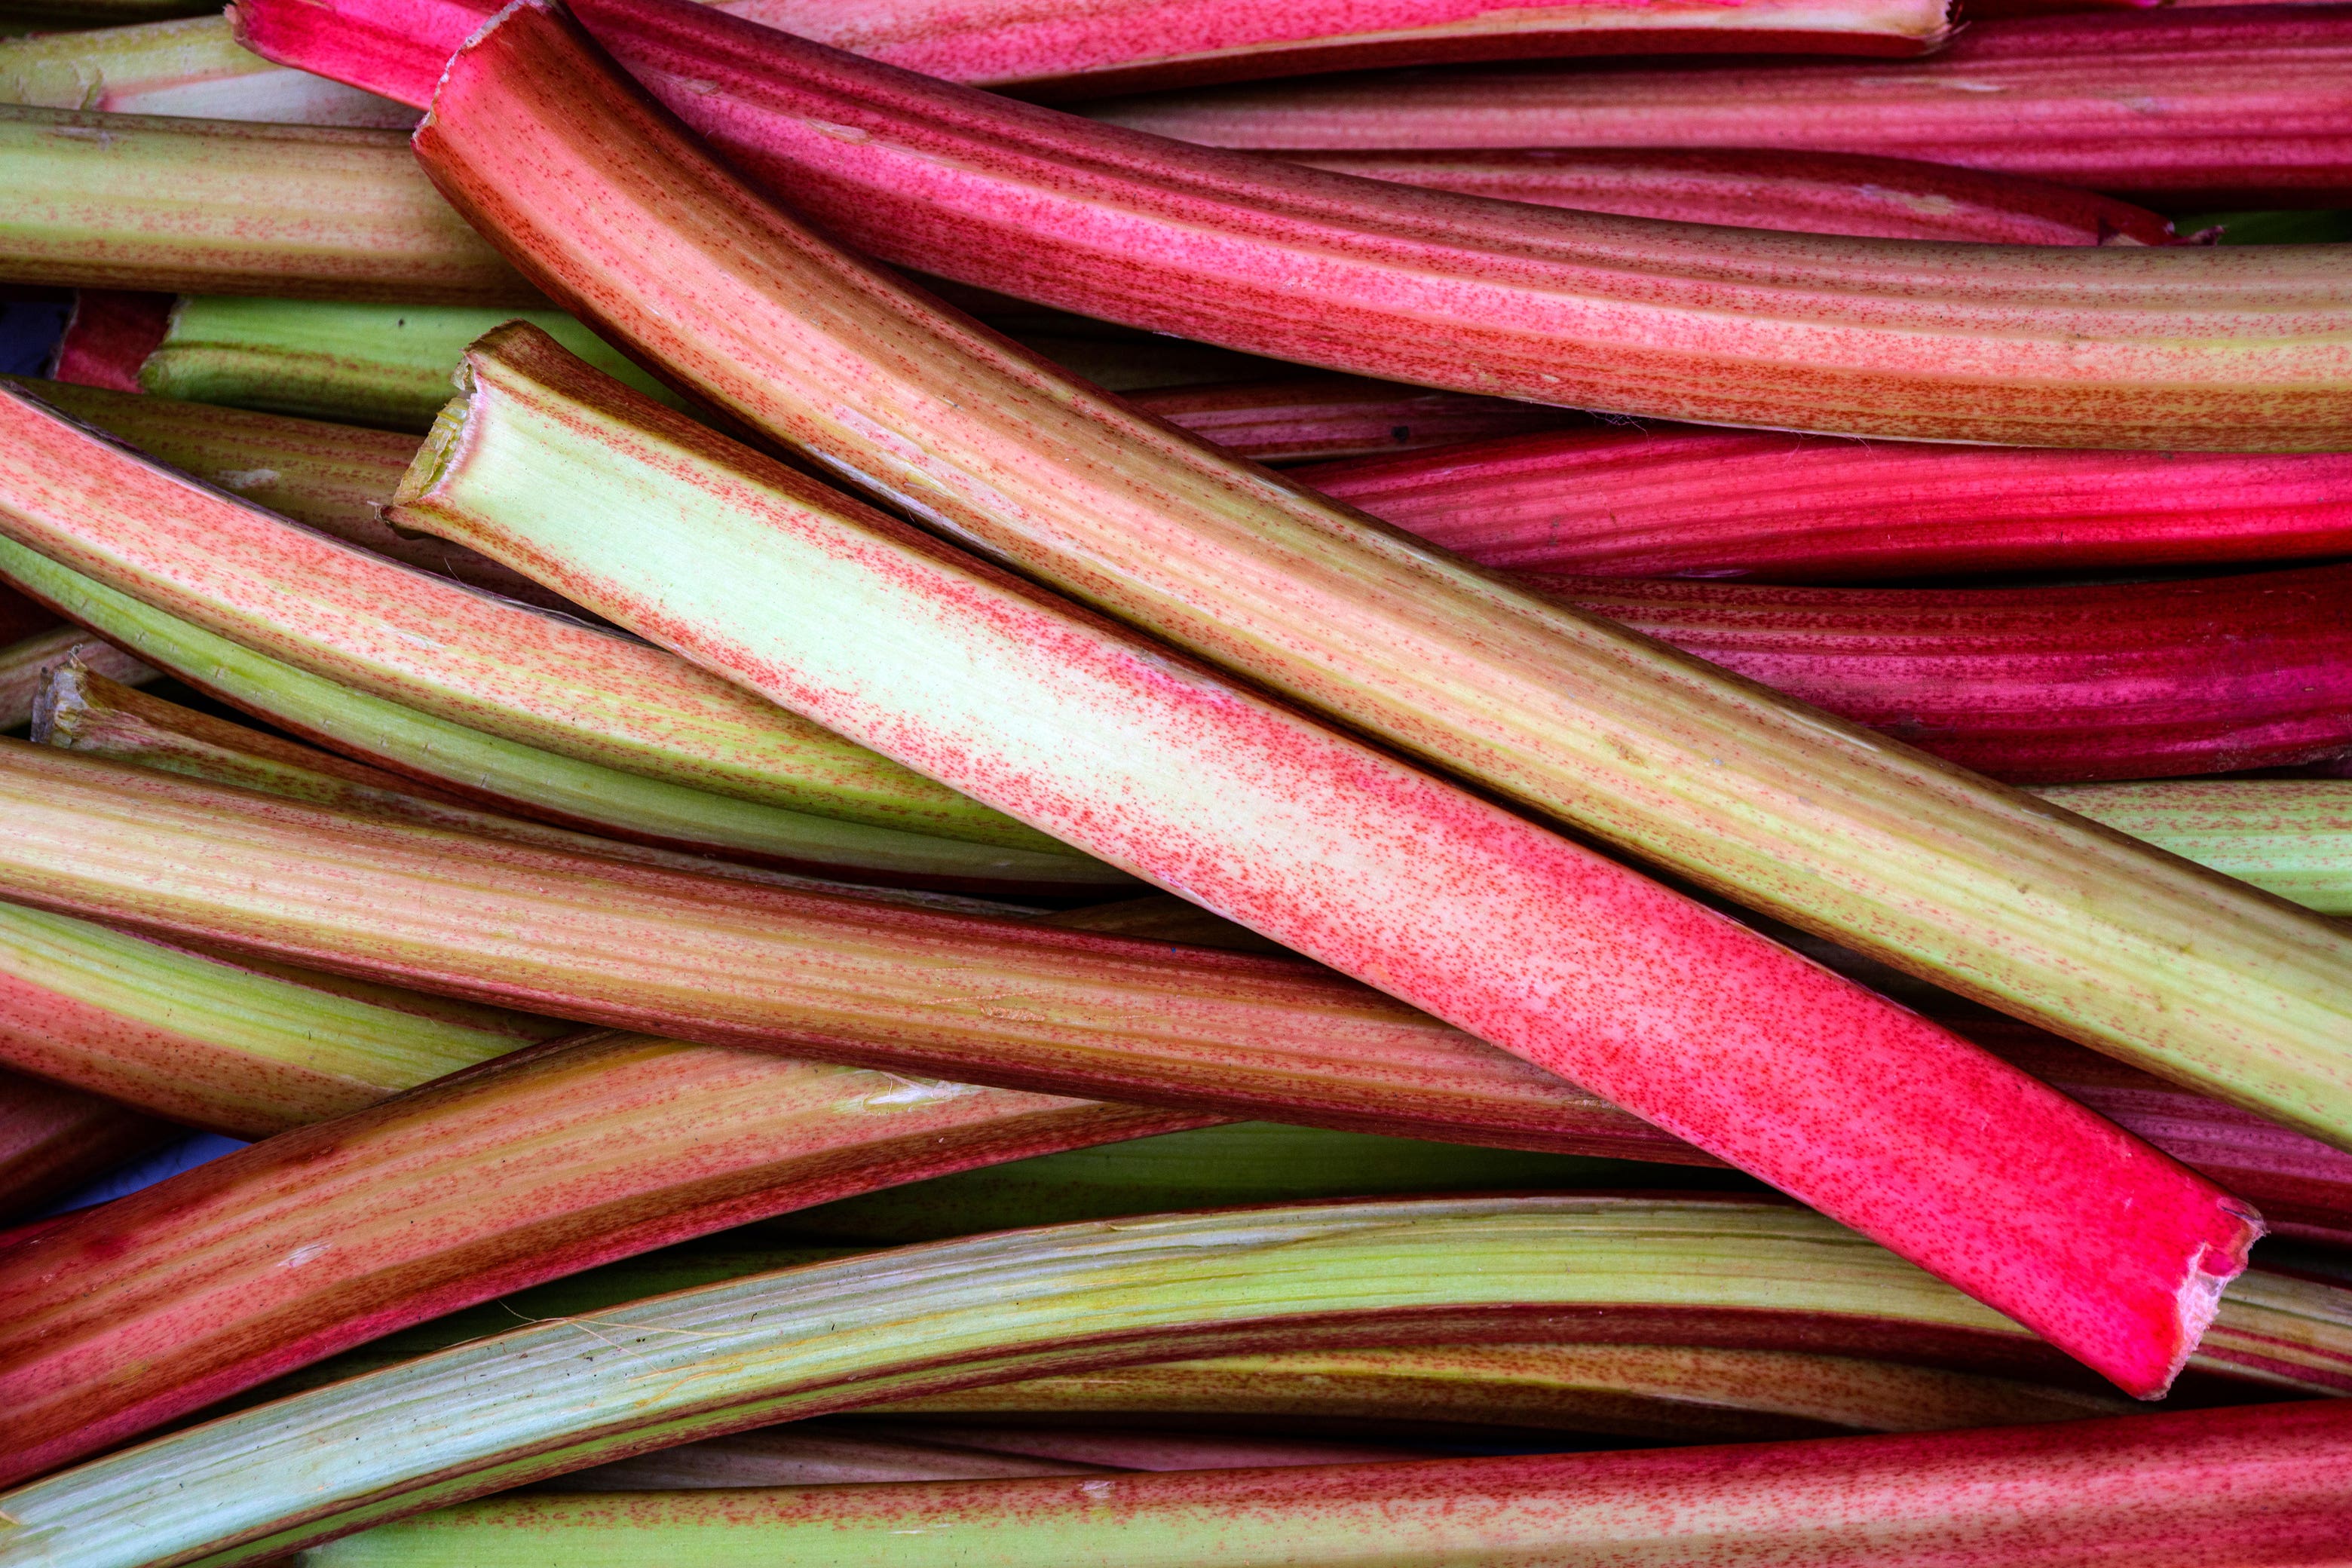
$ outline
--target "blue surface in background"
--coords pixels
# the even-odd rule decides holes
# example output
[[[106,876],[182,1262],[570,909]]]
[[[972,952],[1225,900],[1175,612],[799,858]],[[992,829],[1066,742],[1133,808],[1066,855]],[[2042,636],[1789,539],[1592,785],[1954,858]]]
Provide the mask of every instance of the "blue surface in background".
[[[0,300],[0,374],[42,375],[63,331],[71,308],[69,300]]]

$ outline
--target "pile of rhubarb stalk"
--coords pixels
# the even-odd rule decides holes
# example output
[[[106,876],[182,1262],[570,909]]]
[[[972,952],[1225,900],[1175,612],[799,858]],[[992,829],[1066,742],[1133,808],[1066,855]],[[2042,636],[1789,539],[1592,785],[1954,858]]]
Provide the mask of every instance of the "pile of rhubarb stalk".
[[[0,376],[0,1568],[2340,1568],[2352,1562],[2352,3],[1942,0],[0,0],[0,344],[26,374]]]

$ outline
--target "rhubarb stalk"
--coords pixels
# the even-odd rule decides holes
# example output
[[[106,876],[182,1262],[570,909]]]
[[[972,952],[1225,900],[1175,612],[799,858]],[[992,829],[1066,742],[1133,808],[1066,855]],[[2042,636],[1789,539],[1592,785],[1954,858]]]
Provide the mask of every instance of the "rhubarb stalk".
[[[2022,1339],[2008,1321],[1821,1218],[1793,1209],[1600,1198],[1521,1197],[1346,1204],[1066,1226],[889,1250],[688,1290],[595,1314],[536,1324],[188,1428],[0,1495],[14,1529],[0,1538],[0,1565],[68,1561],[81,1568],[261,1560],[421,1510],[678,1443],[867,1404],[1031,1375],[1185,1356],[1443,1336],[1448,1324],[1508,1340],[1512,1327],[1644,1298],[1663,1311],[1611,1313],[1627,1335],[1748,1295],[1759,1277],[1779,1289],[1781,1315],[1824,1344],[1840,1342],[1839,1300],[1866,1297],[1873,1321],[1905,1320],[1963,1343]],[[2294,1477],[2340,1501],[2341,1480],[2296,1441]],[[2315,1304],[2342,1293],[2284,1279],[2277,1289]],[[1752,1262],[1726,1268],[1717,1258],[1726,1238]],[[2069,1425],[2018,1430],[2077,1442]],[[2123,1425],[2165,1431],[2153,1415]]]
[[[1634,216],[1815,234],[2037,245],[2175,244],[2174,226],[2157,213],[2089,191],[1902,158],[1785,151],[1565,148],[1545,146],[1496,151],[1297,152],[1288,160],[1335,172],[1485,197]]]
[[[2344,443],[2352,400],[2336,369],[2349,316],[2332,258],[2293,248],[1986,247],[1738,232],[1498,203],[1284,165],[1102,125],[867,62],[679,0],[581,0],[583,23],[732,165],[868,255],[1084,313],[1334,370],[1624,413],[1845,433],[2065,446],[2324,450]],[[481,11],[449,3],[427,14],[384,0],[242,0],[236,12],[247,43],[266,55],[421,104]],[[441,184],[488,179],[488,163],[458,174],[461,90],[450,92],[422,145]]]
[[[2076,1297],[2088,1215],[2106,1202],[2019,1182],[2013,1160],[1953,1134],[1956,1122],[2078,1148],[2101,1182],[2172,1181],[2103,1123],[1952,1036],[1632,872],[1013,579],[651,403],[517,323],[469,351],[464,390],[403,488],[392,518],[465,542],[732,678],[997,804],[1016,816],[1565,1077],[1873,1236],[2073,1344],[2106,1337],[2121,1306]],[[2164,1312],[2195,1313],[2196,1278],[2232,1251],[2226,1199],[2178,1188],[2133,1204],[2176,1215],[2189,1267],[2163,1286]],[[500,26],[563,41],[552,12],[516,9]],[[1857,1079],[1876,1080],[1867,1106],[1842,1103]],[[798,584],[790,607],[761,585]],[[1925,1092],[1890,1098],[1890,1080]]]
[[[134,394],[141,391],[137,374],[145,359],[162,343],[177,299],[172,294],[132,290],[77,289],[74,306],[49,373],[59,383],[86,385]]]
[[[1538,67],[1229,89],[1092,108],[1113,122],[1216,146],[1375,153],[1434,148],[1730,148],[1872,153],[2034,177],[2182,206],[2340,206],[2352,186],[2352,5],[2281,5],[2043,17],[1977,23],[1934,59],[1895,68],[1821,63],[1699,65],[1601,70]]]
[[[519,743],[362,693],[247,648],[76,574],[0,534],[0,576],[38,594],[45,603],[189,684],[288,730],[429,784],[457,797],[610,837],[766,865],[835,873],[858,880],[1010,893],[1070,894],[1132,885],[1121,873],[1062,850],[1030,851],[875,826],[789,810],[629,773]]]
[[[1311,466],[1291,476],[1318,491],[1486,565],[1523,572],[1822,583],[1969,574],[2117,570],[2352,555],[2352,456],[2150,453],[1951,447],[1670,427],[1570,431],[1472,443],[1404,457]]]
[[[1506,1568],[1535,1561],[1615,1568],[1702,1560],[1735,1568],[1906,1568],[1927,1560],[1958,1568],[2113,1561],[2156,1568],[2257,1561],[2281,1568],[2324,1568],[2341,1560],[2344,1510],[2352,1499],[2352,1409],[2335,1405],[2242,1409],[1937,1436],[1844,1438],[1777,1445],[1243,1471],[622,1496],[508,1497],[451,1509],[335,1542],[305,1557],[318,1568],[528,1568],[551,1561],[689,1561],[714,1568],[806,1568],[850,1561],[872,1568],[928,1568],[948,1539],[961,1568],[1085,1568],[1111,1559],[1229,1568],[1278,1561],[1302,1568],[1334,1568],[1360,1562],[1370,1539],[1393,1568]]]
[[[2352,780],[2182,780],[2161,783],[2067,786],[2039,792],[2066,808],[2320,911],[2339,916],[2352,915]]]
[[[408,129],[415,120],[414,110],[308,73],[274,67],[236,45],[223,19],[217,15],[0,40],[0,94],[9,102],[62,109],[301,124]]]
[[[404,135],[394,131],[272,125],[0,105],[0,279],[108,289],[528,306],[539,302],[535,292],[415,176]]]
[[[0,1258],[0,1477],[35,1476],[275,1375],[384,1332],[580,1268],[833,1197],[979,1163],[1199,1123],[1202,1118],[794,1061],[764,1053],[627,1037],[533,1049],[376,1106],[279,1135],[31,1236]]]
[[[103,675],[135,687],[160,679],[160,672],[104,642],[93,638],[79,626],[68,626],[0,647],[0,731],[21,728],[33,718],[38,695],[53,668],[75,659]]]
[[[1175,644],[1745,902],[2073,1037],[2327,1138],[2352,1142],[2352,931],[1688,658],[1607,622],[1546,602],[1090,393],[902,288],[765,204],[628,85],[568,23],[527,8],[509,12],[452,60],[417,145],[430,173],[538,281],[716,404],[929,523]],[[650,606],[596,601],[582,571],[518,535],[509,559],[627,625]],[[793,690],[789,668],[713,646],[703,656],[850,724],[846,693]],[[654,563],[696,544],[664,537],[627,567],[631,593],[644,592]],[[2201,261],[2221,252],[2095,250],[2048,256]],[[1185,894],[1231,916],[1235,894],[1195,879]],[[1390,909],[1412,904],[1423,883],[1407,874],[1382,894]],[[619,516],[619,497],[600,492],[582,515]],[[624,439],[593,421],[562,440]],[[657,609],[656,638],[696,631]]]
[[[12,1072],[0,1071],[0,1221],[12,1221],[172,1138],[174,1128],[103,1098]]]

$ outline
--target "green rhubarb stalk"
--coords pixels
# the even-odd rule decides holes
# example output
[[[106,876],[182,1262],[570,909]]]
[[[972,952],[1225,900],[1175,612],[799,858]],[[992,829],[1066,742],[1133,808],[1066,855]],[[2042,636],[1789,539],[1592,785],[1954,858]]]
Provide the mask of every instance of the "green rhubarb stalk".
[[[1821,1217],[1786,1207],[1607,1198],[1522,1197],[1355,1203],[1070,1226],[889,1250],[693,1289],[592,1315],[545,1321],[173,1433],[1,1494],[0,1567],[140,1568],[256,1562],[426,1509],[682,1442],[868,1404],[1042,1373],[1253,1349],[1304,1348],[1472,1324],[1505,1338],[1508,1324],[1608,1308],[1626,1328],[1771,1295],[1776,1315],[1832,1346],[1843,1331],[1891,1322],[1980,1345],[2028,1340],[2014,1324]],[[2336,1360],[2314,1392],[2352,1387],[2344,1294],[2310,1282],[2248,1274],[2232,1289],[2263,1325],[2336,1335]],[[2233,1326],[2219,1322],[2200,1360],[2232,1355]]]
[[[516,843],[799,890],[856,896],[913,907],[1007,916],[1034,913],[1027,907],[911,889],[887,889],[801,876],[605,838],[478,809],[457,798],[391,773],[149,697],[71,663],[50,671],[35,712],[33,740],[88,754],[285,798]]]
[[[579,758],[792,809],[877,826],[1032,850],[1058,848],[1054,840],[671,655],[621,635],[483,595],[320,534],[208,488],[73,424],[35,399],[0,387],[0,423],[13,441],[0,465],[0,532],[68,566],[248,646],[372,694]]]
[[[950,1552],[960,1568],[1088,1568],[1108,1562],[1183,1564],[1188,1568],[1338,1568],[1376,1561],[1386,1568],[1517,1568],[1533,1563],[1626,1568],[1704,1562],[1730,1568],[2011,1568],[2020,1563],[2129,1563],[2139,1568],[2259,1563],[2277,1568],[2330,1568],[2343,1560],[2343,1519],[2352,1490],[2352,1409],[2330,1405],[2227,1410],[1991,1431],[1683,1449],[1123,1476],[655,1494],[502,1498],[390,1526],[305,1555],[312,1568],[536,1568],[547,1563],[692,1563],[710,1568],[929,1568]]]
[[[399,131],[280,125],[0,104],[0,280],[107,289],[544,308],[542,299],[416,174],[405,138]]]
[[[127,685],[142,685],[162,678],[159,671],[90,635],[80,626],[68,626],[0,647],[0,732],[22,727],[33,719],[38,696],[53,668],[70,659],[79,659],[86,666]]]
[[[862,879],[1004,890],[1079,890],[1122,884],[1126,879],[1078,856],[1005,848],[819,816],[655,779],[531,747],[367,695],[258,653],[120,594],[0,535],[0,574],[77,622],[203,690],[293,732],[475,799],[584,830],[723,857],[835,870]]]
[[[414,124],[417,113],[405,106],[305,72],[274,66],[236,45],[222,16],[214,15],[0,40],[0,95],[9,102],[58,108],[298,124],[365,126],[404,130]]]
[[[2032,792],[2070,811],[2327,915],[2352,915],[2352,780],[2217,779],[2052,786]]]
[[[578,1025],[373,984],[228,961],[22,905],[0,902],[0,1063],[186,1124],[251,1139],[358,1110],[425,1081],[528,1045],[576,1031]]]
[[[333,536],[393,559],[511,597],[562,609],[565,602],[519,574],[446,542],[403,536],[383,522],[382,510],[416,450],[414,437],[388,431],[63,383],[7,378],[10,384],[178,469]]]
[[[163,342],[139,370],[142,390],[179,399],[422,432],[447,398],[450,374],[470,341],[508,319],[530,320],[593,363],[646,394],[677,405],[677,396],[569,315],[558,310],[401,303],[378,304],[201,295],[185,298],[176,307]]]
[[[554,297],[743,422],[965,543],[1203,658],[1706,887],[2157,1073],[2352,1147],[2352,930],[1764,689],[1600,618],[1555,605],[1146,419],[972,329],[764,202],[630,87],[570,24],[530,5],[510,7],[451,59],[416,145],[428,172]],[[2053,255],[2161,261],[2182,278],[2224,251],[2089,249]]]

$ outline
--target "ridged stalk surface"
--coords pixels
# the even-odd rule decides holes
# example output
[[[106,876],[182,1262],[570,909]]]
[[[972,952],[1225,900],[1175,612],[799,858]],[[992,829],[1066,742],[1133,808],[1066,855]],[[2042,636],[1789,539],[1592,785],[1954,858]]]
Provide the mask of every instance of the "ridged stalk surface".
[[[538,303],[535,292],[417,177],[403,135],[397,131],[278,125],[0,105],[0,280],[107,289],[527,306]]]
[[[2079,1149],[2100,1176],[2135,1185],[2155,1174],[2068,1104],[1939,1029],[1635,874],[1037,590],[651,404],[519,323],[470,351],[468,383],[389,514],[394,521],[455,537],[548,582],[575,600],[1095,854],[1577,1082],[2065,1336],[2120,1326],[2115,1304],[2073,1306],[2083,1219],[2108,1203],[2010,1183],[2007,1157],[1953,1137],[1969,1120]],[[2142,1214],[2170,1213],[2226,1268],[2212,1197],[2132,1197]],[[1848,1100],[1862,1052],[1922,1095]],[[2206,1265],[2195,1262],[2165,1293],[2190,1317]],[[2028,1264],[2031,1233],[2070,1241]],[[516,11],[504,23],[555,26],[551,14]],[[800,584],[790,607],[760,585]]]
[[[2155,453],[1951,447],[1674,427],[1586,430],[1468,442],[1449,449],[1299,468],[1294,479],[1480,563],[1510,570],[1612,576],[1685,576],[1821,584],[1883,578],[2020,572],[2094,572],[2305,559],[2352,553],[2352,456]]]
[[[1985,247],[1730,231],[1493,202],[1274,163],[1088,121],[866,61],[679,0],[583,0],[576,13],[603,44],[732,165],[853,246],[883,259],[1082,313],[1334,370],[1621,413],[1855,434],[2055,446],[2220,449],[2331,449],[2352,431],[2352,398],[2340,374],[2352,321],[2333,258],[2301,247]],[[482,12],[386,0],[244,0],[236,15],[247,44],[271,58],[421,104]],[[457,92],[423,143],[445,189],[455,178]]]
[[[579,1319],[544,1322],[211,1422],[0,1494],[15,1530],[0,1537],[0,1564],[126,1568],[252,1562],[407,1513],[684,1441],[894,1398],[1088,1366],[1408,1336],[1426,1342],[1451,1322],[1507,1340],[1514,1323],[1640,1299],[1652,1310],[1614,1314],[1630,1336],[1773,1282],[1782,1311],[1832,1343],[1842,1329],[1908,1322],[1958,1342],[1997,1342],[2016,1329],[1868,1243],[1800,1211],[1603,1198],[1533,1197],[1349,1204],[1058,1227],[873,1254],[701,1288]],[[2297,1434],[2294,1479],[2340,1500],[2342,1467],[2312,1465],[2310,1441]],[[2282,1279],[2273,1291],[2303,1309],[2339,1312],[2326,1288]],[[2043,1427],[2063,1446],[2079,1429]]]
[[[851,1193],[979,1163],[1197,1123],[1196,1117],[797,1061],[766,1053],[624,1037],[541,1049],[255,1145],[47,1229],[0,1256],[0,1476],[35,1476],[298,1366],[395,1329],[598,1263]]]
[[[87,578],[0,534],[0,575],[75,620],[200,689],[295,733],[494,808],[640,843],[867,881],[1000,892],[1089,892],[1133,885],[1122,873],[1060,850],[1029,851],[918,834],[779,808],[541,750],[368,695],[252,650]]]
[[[409,108],[308,73],[275,67],[237,46],[221,16],[214,14],[106,27],[92,21],[82,30],[0,40],[0,90],[10,102],[77,110],[298,124],[409,128],[416,116]]]
[[[1904,66],[1750,63],[1603,70],[1548,68],[1243,88],[1109,105],[1092,110],[1117,123],[1219,146],[1370,152],[1444,148],[1738,148],[1871,153],[2019,174],[2173,204],[2245,207],[2341,205],[2352,185],[2352,5],[2275,5],[1980,21],[1934,59]]]
[[[951,1541],[961,1568],[1087,1568],[1109,1559],[1232,1568],[1276,1561],[1304,1568],[1357,1564],[1376,1538],[1384,1568],[1493,1568],[1570,1561],[1584,1568],[1644,1568],[1700,1561],[1730,1568],[1902,1568],[1929,1561],[1954,1568],[2121,1561],[2144,1568],[2200,1568],[2221,1562],[2318,1568],[2343,1561],[2352,1409],[2291,1405],[1935,1436],[1622,1453],[1166,1475],[486,1500],[339,1542],[307,1557],[318,1568],[530,1568],[593,1552],[741,1568],[919,1568]]]
[[[2352,1142],[2352,937],[2344,929],[1675,653],[1612,624],[1536,598],[1293,485],[1176,436],[944,314],[759,200],[541,12],[515,12],[454,58],[418,148],[436,181],[541,282],[715,404],[942,531],[1196,654],[1712,888],[2081,1041],[2332,1139]],[[1218,908],[1221,896],[1194,880],[1186,894]],[[603,193],[592,209],[570,197],[584,183]],[[2138,251],[2145,260],[2210,253]]]

